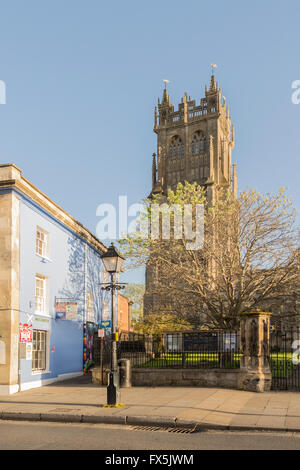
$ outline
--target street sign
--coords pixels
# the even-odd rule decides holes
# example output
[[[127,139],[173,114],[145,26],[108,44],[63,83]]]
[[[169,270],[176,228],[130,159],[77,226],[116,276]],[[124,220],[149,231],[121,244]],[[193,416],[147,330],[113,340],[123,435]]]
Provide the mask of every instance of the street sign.
[[[105,321],[101,321],[100,324],[100,328],[102,329],[106,329],[111,328],[111,321],[109,320]]]

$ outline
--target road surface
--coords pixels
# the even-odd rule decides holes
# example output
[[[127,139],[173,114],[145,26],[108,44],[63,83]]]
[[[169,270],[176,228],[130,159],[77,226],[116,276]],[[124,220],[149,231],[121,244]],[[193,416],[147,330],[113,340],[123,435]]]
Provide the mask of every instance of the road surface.
[[[212,431],[189,434],[177,434],[164,431],[142,431],[124,426],[89,424],[72,424],[0,421],[0,450],[6,450],[17,449],[21,450],[36,449],[51,450],[55,449],[60,450],[86,449],[91,450],[138,450],[142,449],[189,450],[271,450],[275,449],[300,450],[300,433],[275,433],[249,432]]]

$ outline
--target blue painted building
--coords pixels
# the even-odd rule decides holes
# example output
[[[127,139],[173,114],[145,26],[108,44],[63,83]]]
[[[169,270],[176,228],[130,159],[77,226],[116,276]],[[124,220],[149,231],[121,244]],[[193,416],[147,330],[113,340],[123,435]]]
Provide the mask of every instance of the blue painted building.
[[[106,251],[106,247],[88,230],[24,178],[21,172],[15,165],[0,165],[0,394],[12,393],[82,374],[84,363],[89,363],[89,337],[102,319],[107,319],[109,308],[109,293],[102,291],[99,283],[107,281],[100,255]]]

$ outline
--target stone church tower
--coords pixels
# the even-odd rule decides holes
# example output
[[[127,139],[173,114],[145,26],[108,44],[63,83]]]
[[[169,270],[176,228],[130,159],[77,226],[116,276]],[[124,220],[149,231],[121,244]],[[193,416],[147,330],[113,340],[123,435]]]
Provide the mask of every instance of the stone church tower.
[[[163,94],[162,101],[158,100],[158,105],[155,109],[154,124],[154,131],[157,135],[157,154],[153,153],[152,172],[152,189],[151,194],[167,194],[168,188],[175,189],[178,183],[187,181],[191,183],[195,182],[207,188],[207,197],[210,204],[214,203],[218,198],[219,191],[224,188],[230,188],[236,196],[237,190],[236,164],[232,165],[232,151],[234,147],[234,129],[229,114],[229,110],[225,100],[221,96],[221,91],[212,74],[209,89],[205,88],[205,97],[201,99],[198,105],[185,94],[176,112],[165,87]],[[157,312],[159,299],[155,300],[149,291],[155,275],[148,265],[146,269],[146,290],[144,300],[144,313]]]

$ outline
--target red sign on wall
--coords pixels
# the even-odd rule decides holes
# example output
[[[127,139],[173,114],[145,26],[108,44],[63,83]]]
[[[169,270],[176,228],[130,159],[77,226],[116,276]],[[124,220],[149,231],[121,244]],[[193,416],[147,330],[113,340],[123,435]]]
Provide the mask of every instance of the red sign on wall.
[[[24,323],[25,324],[20,323],[19,325],[19,329],[20,333],[19,340],[20,343],[31,343],[32,341],[32,324],[28,324]]]

